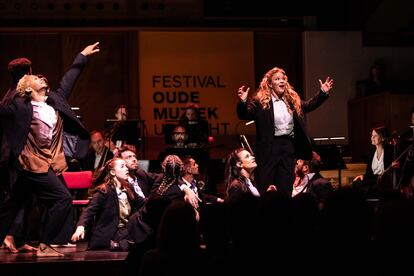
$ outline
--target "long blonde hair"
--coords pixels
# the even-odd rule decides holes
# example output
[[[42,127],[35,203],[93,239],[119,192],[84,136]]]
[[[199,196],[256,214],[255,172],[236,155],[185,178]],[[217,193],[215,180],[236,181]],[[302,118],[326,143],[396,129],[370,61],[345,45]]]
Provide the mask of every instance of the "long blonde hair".
[[[274,67],[265,74],[260,84],[260,86],[254,98],[260,102],[264,110],[269,109],[270,107],[271,95],[272,91],[270,86],[271,84],[271,79],[274,74],[278,73],[282,73],[286,78],[286,87],[283,99],[290,113],[293,113],[292,107],[298,115],[302,116],[301,99],[297,93],[289,83],[285,72],[282,68]]]

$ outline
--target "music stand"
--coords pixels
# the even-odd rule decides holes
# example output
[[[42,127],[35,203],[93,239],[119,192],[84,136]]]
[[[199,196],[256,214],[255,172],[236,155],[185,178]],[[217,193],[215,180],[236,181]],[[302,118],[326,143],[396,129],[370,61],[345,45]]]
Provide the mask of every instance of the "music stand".
[[[342,145],[337,142],[340,141],[345,141],[345,137],[321,137],[319,138],[314,138],[314,140],[320,142],[324,142],[327,144],[319,144],[317,147],[318,154],[320,155],[322,163],[320,169],[323,170],[331,170],[338,169],[338,187],[341,188],[341,173],[342,169],[347,169],[346,165],[343,159],[342,152]]]
[[[113,141],[121,141],[124,143],[139,146],[141,143],[142,139],[141,130],[142,132],[141,120],[122,120],[122,121],[114,119],[106,119],[104,126],[104,133]],[[138,151],[138,146],[137,149]]]

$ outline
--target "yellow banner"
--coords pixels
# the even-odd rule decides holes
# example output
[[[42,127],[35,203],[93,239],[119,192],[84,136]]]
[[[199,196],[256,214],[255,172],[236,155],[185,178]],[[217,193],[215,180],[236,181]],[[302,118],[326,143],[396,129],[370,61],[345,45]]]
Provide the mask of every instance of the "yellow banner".
[[[236,115],[237,89],[244,84],[254,86],[253,32],[139,32],[139,73],[140,87],[141,117],[145,122],[148,136],[158,136],[163,135],[163,124],[171,120],[178,120],[183,113],[186,105],[190,103],[196,103],[200,108],[201,116],[209,122],[210,136],[223,136],[237,134],[240,123]]]

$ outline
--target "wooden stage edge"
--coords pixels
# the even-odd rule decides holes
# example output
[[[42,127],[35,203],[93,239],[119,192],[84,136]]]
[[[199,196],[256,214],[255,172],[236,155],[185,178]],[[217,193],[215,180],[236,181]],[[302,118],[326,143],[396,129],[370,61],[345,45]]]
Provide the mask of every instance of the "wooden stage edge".
[[[54,272],[56,276],[70,275],[74,276],[85,275],[122,275],[125,268],[125,262],[128,252],[113,252],[106,250],[87,250],[87,242],[78,243],[76,247],[56,248],[65,255],[62,257],[44,257],[38,258],[36,254],[25,252],[14,254],[9,253],[6,249],[0,248],[0,275],[50,275]]]

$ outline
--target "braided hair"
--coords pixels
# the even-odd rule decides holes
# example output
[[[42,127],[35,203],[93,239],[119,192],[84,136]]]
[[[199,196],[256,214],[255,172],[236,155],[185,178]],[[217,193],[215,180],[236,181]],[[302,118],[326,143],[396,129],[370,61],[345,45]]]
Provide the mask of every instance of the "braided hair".
[[[162,167],[162,171],[164,175],[162,179],[161,183],[157,190],[157,194],[162,195],[174,184],[178,184],[178,180],[181,175],[183,168],[183,163],[180,158],[176,155],[169,155],[167,156],[166,156],[161,165]]]

